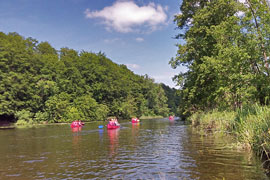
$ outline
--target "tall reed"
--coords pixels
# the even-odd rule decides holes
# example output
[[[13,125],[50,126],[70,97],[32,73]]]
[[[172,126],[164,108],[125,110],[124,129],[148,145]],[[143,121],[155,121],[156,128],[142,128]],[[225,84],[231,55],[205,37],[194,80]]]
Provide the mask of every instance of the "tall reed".
[[[270,107],[265,106],[253,105],[238,110],[236,118],[237,124],[235,132],[238,141],[248,145],[258,154],[264,156],[269,160],[270,158],[268,154],[269,154],[270,150]]]
[[[270,162],[270,107],[264,106],[260,106],[256,104],[254,105],[246,106],[239,109],[235,111],[221,111],[215,110],[208,112],[199,112],[192,115],[188,120],[191,121],[192,125],[208,131],[219,131],[231,134],[236,137],[237,141],[241,144],[246,148],[252,150],[263,158],[266,162]]]

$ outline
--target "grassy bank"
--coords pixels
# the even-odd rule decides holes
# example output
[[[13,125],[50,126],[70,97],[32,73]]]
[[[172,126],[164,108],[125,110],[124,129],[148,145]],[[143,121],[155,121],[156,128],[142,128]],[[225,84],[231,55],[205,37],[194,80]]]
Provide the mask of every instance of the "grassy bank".
[[[222,133],[229,133],[234,136],[239,144],[243,147],[253,151],[263,159],[264,163],[264,167],[270,169],[270,124],[270,107],[254,105],[250,106],[247,106],[243,108],[236,111],[222,111],[214,110],[210,112],[203,112],[194,114],[188,119],[192,124],[194,126],[201,130],[208,131],[219,131]]]

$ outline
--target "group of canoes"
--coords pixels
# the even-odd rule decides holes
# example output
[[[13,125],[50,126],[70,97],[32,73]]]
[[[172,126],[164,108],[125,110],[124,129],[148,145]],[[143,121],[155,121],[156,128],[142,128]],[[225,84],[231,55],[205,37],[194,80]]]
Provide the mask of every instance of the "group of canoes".
[[[107,125],[107,129],[115,129],[120,128],[120,125],[117,119],[118,118],[110,118],[108,123]],[[84,123],[78,120],[74,121],[71,124],[71,128],[76,128],[81,127],[85,124]],[[134,117],[131,120],[132,123],[138,123],[141,121],[138,118]],[[169,116],[169,120],[174,120],[174,116]]]
[[[108,123],[107,125],[107,129],[115,129],[120,128],[120,125],[117,119],[118,118],[110,118]],[[76,120],[77,121],[73,121],[70,126],[72,127],[70,128],[74,128],[81,127],[85,124],[83,122]],[[132,123],[138,123],[141,121],[138,118],[134,117],[131,120]]]

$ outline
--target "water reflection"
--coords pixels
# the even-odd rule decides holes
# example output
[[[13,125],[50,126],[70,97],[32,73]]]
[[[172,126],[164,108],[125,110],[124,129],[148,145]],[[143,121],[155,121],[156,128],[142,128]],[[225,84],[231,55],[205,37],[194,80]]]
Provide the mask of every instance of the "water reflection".
[[[137,144],[138,144],[138,140],[140,127],[140,123],[132,123],[131,136],[130,145],[135,148],[136,148]]]
[[[99,137],[100,141],[103,141],[103,134],[104,130],[103,129],[99,129]]]
[[[118,129],[108,129],[107,131],[110,143],[110,155],[111,157],[116,155],[117,153],[118,148],[119,144],[119,136],[120,128],[116,128]]]
[[[82,129],[82,127],[75,127],[71,128],[72,132],[76,133],[77,132],[81,131]]]
[[[140,123],[132,123],[132,136],[135,137],[133,136],[138,136],[139,131],[140,127]]]
[[[73,134],[73,138],[72,142],[74,146],[78,145],[79,142],[81,138],[81,136],[77,131],[76,134]]]
[[[169,120],[169,125],[171,126],[175,124],[175,120]]]
[[[183,155],[189,157],[193,160],[193,163],[191,164],[180,165],[182,169],[190,172],[189,178],[194,179],[231,179],[229,180],[248,179],[254,180],[261,179],[268,179],[263,173],[261,168],[260,163],[256,157],[249,153],[244,151],[236,150],[232,149],[231,144],[233,140],[229,137],[224,136],[222,137],[217,137],[212,135],[202,136],[198,134],[196,130],[192,128],[188,129],[186,138],[182,142],[183,151]],[[256,164],[256,166],[253,165]]]

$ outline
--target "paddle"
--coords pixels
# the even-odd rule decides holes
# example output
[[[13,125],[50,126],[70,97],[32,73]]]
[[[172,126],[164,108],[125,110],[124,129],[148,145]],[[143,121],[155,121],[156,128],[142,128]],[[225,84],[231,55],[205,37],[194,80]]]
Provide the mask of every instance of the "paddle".
[[[101,129],[103,128],[103,125],[99,125],[98,128]]]

